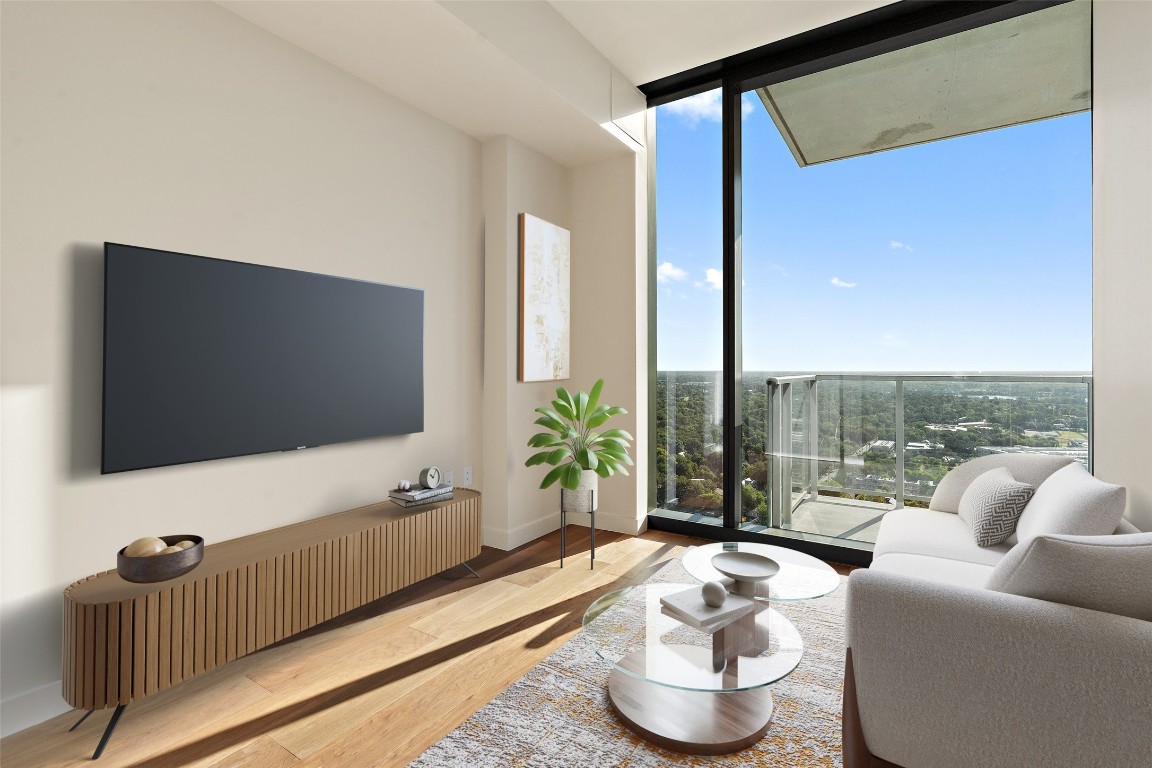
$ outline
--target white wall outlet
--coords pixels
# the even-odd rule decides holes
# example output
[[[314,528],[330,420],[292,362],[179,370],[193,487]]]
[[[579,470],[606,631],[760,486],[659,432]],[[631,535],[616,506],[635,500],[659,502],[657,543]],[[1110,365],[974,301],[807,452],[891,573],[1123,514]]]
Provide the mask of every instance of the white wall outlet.
[[[442,482],[446,484],[453,484],[453,470],[447,470],[444,474]]]
[[[463,470],[463,484],[466,486],[471,486],[473,481],[473,475],[471,466],[466,466]]]

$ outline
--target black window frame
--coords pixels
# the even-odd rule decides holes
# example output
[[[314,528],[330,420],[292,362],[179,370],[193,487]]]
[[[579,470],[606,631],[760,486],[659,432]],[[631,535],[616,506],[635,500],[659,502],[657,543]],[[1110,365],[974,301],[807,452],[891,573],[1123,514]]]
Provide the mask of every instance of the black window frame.
[[[650,109],[708,91],[722,88],[722,324],[723,522],[721,526],[686,521],[655,515],[655,480],[649,483],[648,527],[713,540],[766,542],[795,549],[823,559],[868,566],[872,556],[868,549],[743,530],[738,527],[741,504],[742,419],[741,236],[741,97],[744,92],[867,59],[1070,2],[1066,0],[901,0],[901,1],[638,86]],[[656,432],[655,392],[655,330],[650,349],[650,435]],[[649,128],[649,188],[654,202],[656,147],[654,125]],[[654,269],[656,252],[655,204],[651,204],[649,228],[650,272]],[[653,316],[655,312],[654,280],[648,280]],[[649,446],[650,466],[655,467],[654,443]]]

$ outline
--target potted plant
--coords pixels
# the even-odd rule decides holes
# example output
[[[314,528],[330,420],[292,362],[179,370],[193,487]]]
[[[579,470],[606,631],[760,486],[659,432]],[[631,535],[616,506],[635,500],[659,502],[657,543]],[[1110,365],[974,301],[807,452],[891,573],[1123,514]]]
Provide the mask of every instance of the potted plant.
[[[539,486],[544,490],[559,481],[562,487],[563,510],[593,512],[598,506],[596,497],[598,478],[628,473],[625,467],[634,463],[628,452],[632,435],[621,429],[596,430],[614,416],[627,413],[625,408],[598,404],[604,381],[600,378],[589,392],[578,391],[573,393],[562,387],[556,390],[557,398],[551,402],[552,408],[539,407],[534,410],[541,415],[533,422],[551,431],[534,434],[527,443],[529,447],[541,449],[526,460],[525,466],[547,464],[552,467]]]

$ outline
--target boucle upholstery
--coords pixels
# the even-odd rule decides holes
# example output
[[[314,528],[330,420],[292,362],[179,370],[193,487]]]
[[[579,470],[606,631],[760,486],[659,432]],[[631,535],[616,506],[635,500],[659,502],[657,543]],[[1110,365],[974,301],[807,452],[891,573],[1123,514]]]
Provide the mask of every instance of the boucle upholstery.
[[[972,481],[985,472],[998,467],[1007,467],[1015,479],[1038,488],[1052,473],[1074,462],[1072,458],[1039,454],[1006,453],[984,456],[965,462],[950,470],[940,482],[929,504],[931,510],[957,513],[965,489]]]
[[[1016,527],[1016,537],[1021,541],[1040,534],[1093,535],[1107,535],[1115,531],[1123,515],[1126,501],[1126,489],[1122,486],[1105,483],[1093,477],[1082,465],[1075,463],[1055,472],[1037,488],[1031,500],[1022,513]]]
[[[984,586],[993,572],[994,566],[925,555],[901,553],[890,553],[873,559],[870,570],[885,572],[925,579],[958,586],[979,588]]]
[[[1041,535],[1023,542],[1006,555],[992,571],[986,583],[988,589],[1133,617],[1152,622],[1152,532],[1124,535],[1086,536]]]
[[[845,639],[852,652],[861,724],[871,754],[907,768],[1017,768],[1021,766],[1065,767],[1146,765],[1152,750],[1152,708],[1148,693],[1152,688],[1152,622],[983,589],[965,588],[870,569],[854,571],[849,580]]]
[[[904,508],[891,511],[885,514],[879,529],[873,555],[874,559],[882,555],[893,553],[924,555],[994,566],[1010,548],[1009,544],[1003,543],[985,547],[978,546],[973,538],[971,528],[957,514],[916,508]]]

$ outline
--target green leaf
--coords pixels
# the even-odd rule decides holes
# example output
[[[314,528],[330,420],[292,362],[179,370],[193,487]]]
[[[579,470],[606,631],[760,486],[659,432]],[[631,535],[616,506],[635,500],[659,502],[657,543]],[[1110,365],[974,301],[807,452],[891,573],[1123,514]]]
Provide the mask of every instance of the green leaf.
[[[577,452],[576,457],[577,461],[584,469],[595,470],[599,462],[596,452],[587,448],[584,448]]]
[[[533,466],[545,463],[552,452],[544,451],[531,455],[525,463],[525,466]]]
[[[551,401],[556,410],[569,420],[575,420],[575,403],[570,393],[563,388],[558,388],[556,391],[558,399]]]
[[[534,421],[534,424],[562,433],[566,429],[566,425],[562,422],[549,416],[541,416]]]
[[[578,423],[584,421],[588,410],[589,398],[588,394],[582,391],[581,391],[576,394],[575,413],[575,419]]]
[[[585,423],[587,428],[591,429],[599,426],[608,420],[612,416],[608,412],[607,408],[600,406],[592,411],[588,416]]]
[[[620,429],[610,429],[600,433],[599,437],[604,438],[615,438],[630,441],[634,439],[631,434],[624,430]]]
[[[553,451],[549,454],[547,460],[549,464],[554,465],[560,464],[564,460],[572,457],[572,452],[571,448],[564,446]]]
[[[611,465],[608,462],[600,461],[595,469],[597,475],[603,478],[607,478],[611,476],[614,471]]]
[[[561,424],[565,424],[568,420],[561,416],[557,411],[543,407],[539,407],[533,410]]]
[[[561,482],[562,486],[570,490],[576,490],[579,484],[581,472],[581,467],[576,463],[570,463],[558,468],[563,470],[563,474]]]
[[[588,408],[591,410],[596,409],[600,397],[604,382],[603,379],[598,379],[590,391],[589,396]]]
[[[579,437],[579,432],[575,429],[571,427],[565,427],[562,435],[564,440],[574,440]]]
[[[566,471],[567,467],[572,465],[562,465],[553,468],[545,477],[540,486],[541,489],[545,489],[549,487],[562,477]]]
[[[552,447],[563,444],[562,439],[550,433],[537,433],[530,438],[528,442],[528,446],[534,448]]]

